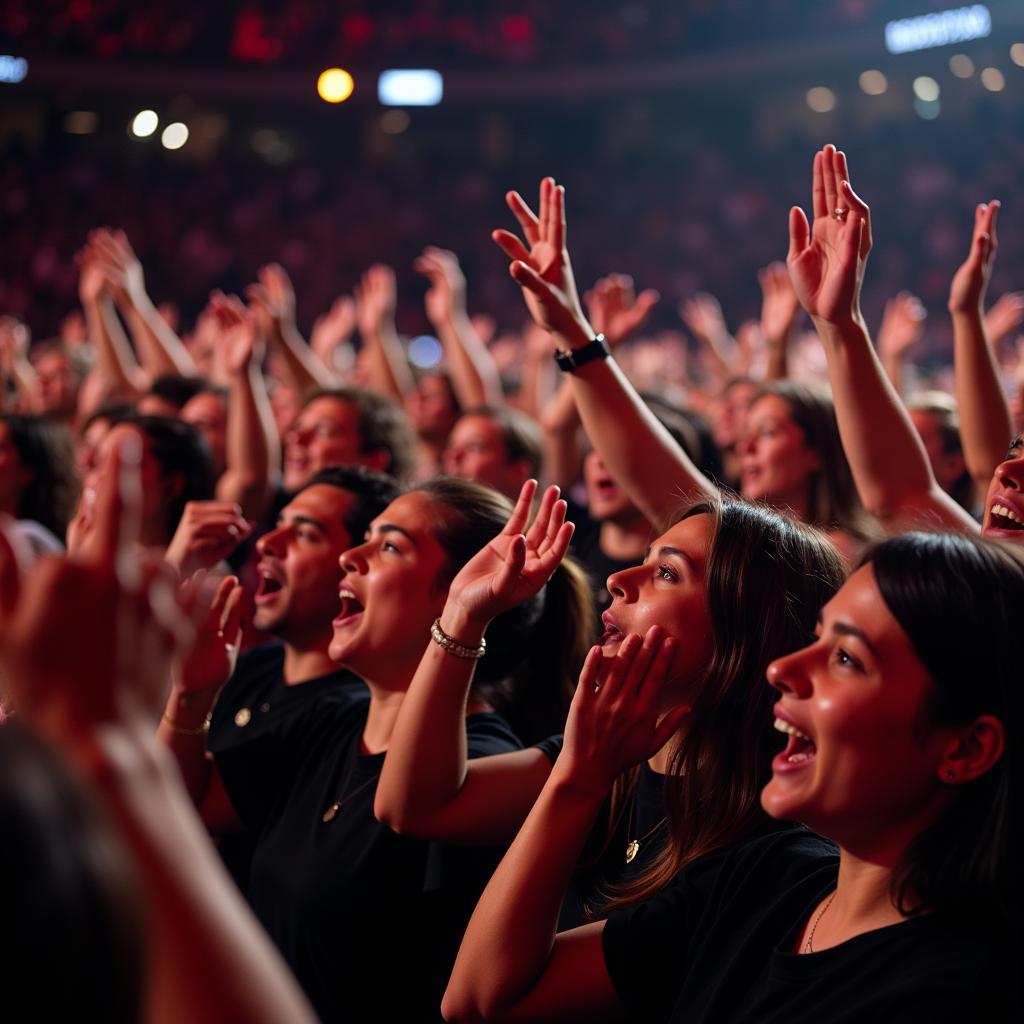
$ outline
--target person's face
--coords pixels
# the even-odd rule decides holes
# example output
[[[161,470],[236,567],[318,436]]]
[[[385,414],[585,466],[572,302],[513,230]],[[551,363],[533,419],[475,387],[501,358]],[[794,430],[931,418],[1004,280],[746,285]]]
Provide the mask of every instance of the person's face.
[[[41,407],[41,411],[58,415],[68,415],[74,412],[77,394],[76,378],[70,360],[65,354],[58,352],[48,352],[37,360],[34,367],[37,375]]]
[[[30,468],[22,465],[19,452],[12,440],[9,428],[5,423],[0,422],[0,510],[5,509],[15,515],[22,493],[33,477]]]
[[[522,485],[528,477],[530,470],[523,459],[510,464],[501,427],[488,416],[468,415],[460,418],[449,436],[443,455],[443,471],[453,476],[487,485],[510,497],[517,496]]]
[[[286,438],[294,424],[302,408],[300,396],[296,389],[284,385],[278,384],[270,391],[270,403],[273,417],[280,437]]]
[[[687,517],[654,541],[643,564],[613,574],[608,578],[607,587],[613,601],[602,617],[605,632],[601,638],[605,657],[614,657],[628,632],[644,636],[652,625],[659,624],[677,641],[670,672],[671,685],[666,691],[666,707],[675,706],[690,693],[690,687],[703,673],[711,654],[713,631],[706,597],[705,574],[713,525],[710,515],[703,514]]]
[[[79,441],[76,452],[76,463],[80,479],[84,479],[87,473],[95,467],[100,443],[110,429],[110,421],[101,417],[90,423],[83,433]]]
[[[422,377],[408,397],[406,410],[411,423],[418,434],[424,438],[442,440],[449,434],[458,415],[449,383],[444,377],[432,374]]]
[[[583,476],[586,489],[589,516],[598,522],[610,521],[615,522],[632,520],[640,516],[639,510],[630,500],[623,489],[619,486],[606,467],[600,455],[592,450],[584,457]]]
[[[1024,434],[1020,434],[1012,441],[1004,461],[996,468],[986,499],[982,532],[985,537],[1020,542],[1024,541]]]
[[[765,395],[756,401],[749,410],[745,435],[738,445],[741,470],[741,494],[745,499],[765,501],[773,505],[801,510],[808,497],[810,477],[821,466],[820,457],[808,444],[802,429],[793,419],[785,400],[775,395]]]
[[[205,438],[210,448],[213,459],[215,475],[219,477],[224,471],[226,462],[227,409],[225,400],[219,395],[207,391],[194,396],[181,409],[180,418],[198,429]]]
[[[322,468],[337,465],[367,464],[361,451],[362,441],[357,410],[349,402],[338,398],[323,396],[310,402],[303,408],[285,439],[285,458],[283,483],[286,490],[292,490],[301,486]]]
[[[916,430],[922,441],[937,481],[943,489],[949,491],[963,473],[965,466],[962,454],[957,452],[945,452],[940,425],[934,413],[924,409],[914,409],[909,411],[910,417]]]
[[[429,639],[430,625],[443,608],[447,590],[441,578],[447,564],[446,554],[432,532],[437,516],[433,500],[424,493],[414,491],[397,498],[372,523],[365,542],[341,554],[342,577],[340,586],[341,608],[333,624],[334,632],[329,651],[331,657],[371,681],[408,675],[402,681],[407,685]]]
[[[257,543],[259,582],[255,596],[254,625],[262,631],[277,635],[288,641],[300,642],[311,637],[320,637],[325,649],[331,633],[331,620],[338,608],[339,556],[352,542],[344,520],[357,500],[352,493],[330,485],[315,484],[300,492],[281,512],[275,529],[261,537]]]
[[[724,392],[719,403],[715,427],[715,440],[719,447],[725,449],[731,448],[745,433],[747,415],[758,389],[754,382],[736,382]]]
[[[817,637],[808,647],[773,662],[768,669],[768,682],[781,693],[774,709],[777,729],[788,735],[787,747],[772,760],[772,778],[761,794],[762,806],[774,818],[798,820],[842,843],[871,843],[875,838],[929,819],[946,798],[939,769],[951,732],[927,726],[926,707],[933,684],[903,630],[886,605],[876,583],[873,567],[869,564],[856,571],[823,610]]]

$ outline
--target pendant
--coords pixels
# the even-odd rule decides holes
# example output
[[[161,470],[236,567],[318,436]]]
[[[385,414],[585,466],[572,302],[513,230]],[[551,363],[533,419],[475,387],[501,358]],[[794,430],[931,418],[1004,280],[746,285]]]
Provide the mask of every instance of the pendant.
[[[251,709],[244,707],[238,710],[234,717],[234,723],[239,727],[245,727],[251,720],[252,716]]]
[[[636,839],[633,839],[627,844],[625,857],[625,861],[627,864],[632,863],[639,851],[640,845]]]
[[[325,824],[331,822],[337,814],[340,808],[340,803],[334,803],[323,813],[322,820]]]

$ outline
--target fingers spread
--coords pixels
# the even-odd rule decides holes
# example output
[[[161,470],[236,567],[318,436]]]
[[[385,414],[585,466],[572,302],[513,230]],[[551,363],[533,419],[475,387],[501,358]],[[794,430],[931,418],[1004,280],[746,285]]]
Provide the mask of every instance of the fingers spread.
[[[503,229],[498,229],[492,232],[492,238],[511,260],[529,262],[530,254],[517,236]]]

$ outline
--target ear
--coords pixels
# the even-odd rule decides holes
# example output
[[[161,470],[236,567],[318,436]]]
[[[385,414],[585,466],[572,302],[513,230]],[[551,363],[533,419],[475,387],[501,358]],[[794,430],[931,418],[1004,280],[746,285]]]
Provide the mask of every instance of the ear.
[[[955,735],[946,750],[938,766],[938,776],[947,785],[958,785],[976,780],[988,772],[1001,758],[1005,749],[1005,732],[1002,722],[993,715],[983,715]]]
[[[384,473],[390,473],[392,461],[391,453],[384,449],[374,449],[370,451],[359,454],[359,464],[369,469]]]

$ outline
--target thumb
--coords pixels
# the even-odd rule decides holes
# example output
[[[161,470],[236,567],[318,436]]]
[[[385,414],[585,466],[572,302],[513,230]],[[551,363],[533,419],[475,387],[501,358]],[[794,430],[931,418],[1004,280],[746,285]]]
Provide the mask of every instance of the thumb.
[[[526,557],[526,539],[524,535],[520,534],[513,539],[504,563],[496,581],[494,587],[495,596],[502,597],[510,594],[525,565]]]
[[[510,266],[510,273],[513,278],[520,286],[528,289],[536,294],[540,299],[552,299],[551,287],[534,270],[521,260],[516,260]]]
[[[789,222],[790,244],[787,259],[792,260],[798,257],[808,246],[810,237],[810,228],[804,211],[799,206],[795,206],[790,209]]]

